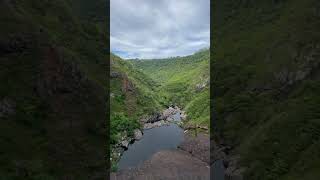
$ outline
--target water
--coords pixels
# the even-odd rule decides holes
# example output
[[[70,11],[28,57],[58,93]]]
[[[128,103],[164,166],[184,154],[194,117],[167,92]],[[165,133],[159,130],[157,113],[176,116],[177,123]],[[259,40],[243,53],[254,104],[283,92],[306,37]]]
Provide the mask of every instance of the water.
[[[167,126],[166,125],[159,127],[143,131],[145,132],[142,139],[133,143],[133,144],[129,146],[128,150],[124,152],[118,164],[119,169],[123,169],[137,166],[140,163],[148,159],[150,159],[153,154],[161,150],[176,149],[178,145],[182,142],[183,138],[183,131],[177,124],[171,124]],[[180,118],[180,113],[179,116]]]

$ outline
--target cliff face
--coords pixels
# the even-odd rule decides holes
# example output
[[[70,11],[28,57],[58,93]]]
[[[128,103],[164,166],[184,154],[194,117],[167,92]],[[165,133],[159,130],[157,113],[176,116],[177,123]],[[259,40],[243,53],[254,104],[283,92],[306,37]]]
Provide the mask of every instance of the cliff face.
[[[316,107],[320,102],[320,68],[319,64],[320,60],[319,46],[320,34],[318,30],[320,26],[319,15],[320,1],[312,0],[302,1],[292,0],[264,1],[237,0],[217,1],[213,3],[211,10],[213,14],[213,34],[212,71],[214,79],[211,85],[214,89],[213,101],[214,125],[227,144],[233,145],[232,153],[240,155],[239,165],[246,169],[244,174],[246,179],[317,179],[319,175],[319,154],[317,150],[320,146],[319,139],[319,111]]]
[[[9,0],[0,2],[1,31],[0,36],[0,79],[1,83],[0,92],[0,140],[1,151],[6,152],[0,155],[0,177],[12,179],[16,178],[31,179],[39,178],[46,179],[92,179],[106,177],[107,160],[102,158],[107,154],[105,146],[100,146],[106,143],[106,108],[107,92],[106,85],[107,60],[108,56],[103,52],[106,39],[104,23],[105,14],[92,14],[88,7],[82,5],[80,1],[62,1],[58,0],[48,1],[31,1]]]

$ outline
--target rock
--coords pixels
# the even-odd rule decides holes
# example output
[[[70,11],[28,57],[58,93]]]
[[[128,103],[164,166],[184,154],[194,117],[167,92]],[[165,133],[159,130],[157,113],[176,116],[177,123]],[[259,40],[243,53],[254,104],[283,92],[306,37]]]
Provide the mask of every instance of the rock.
[[[209,135],[203,133],[199,133],[198,136],[194,137],[192,134],[192,132],[188,133],[185,133],[184,136],[184,141],[177,147],[180,149],[187,152],[193,154],[191,155],[205,162],[209,165],[210,163],[210,139]]]
[[[0,101],[0,118],[3,117],[7,116],[11,114],[15,113],[15,107],[14,102],[9,99],[5,99],[7,98],[3,99],[4,100]]]
[[[111,72],[110,75],[111,78],[116,78],[121,77],[121,73],[117,72]]]
[[[123,79],[122,86],[122,92],[130,92],[128,91],[133,92],[135,88],[134,89],[134,84],[129,80],[127,76],[126,75]]]
[[[139,129],[135,129],[137,130],[134,130],[134,139],[136,140],[140,140],[142,137],[142,133]]]
[[[146,122],[149,123],[153,123],[161,120],[161,116],[162,117],[160,113],[155,113],[151,116],[150,117]]]
[[[181,111],[181,112],[180,116],[181,120],[186,120],[187,115],[186,115],[184,111]]]
[[[129,141],[127,140],[125,140],[121,142],[121,146],[125,148],[126,149],[128,149],[129,143]]]

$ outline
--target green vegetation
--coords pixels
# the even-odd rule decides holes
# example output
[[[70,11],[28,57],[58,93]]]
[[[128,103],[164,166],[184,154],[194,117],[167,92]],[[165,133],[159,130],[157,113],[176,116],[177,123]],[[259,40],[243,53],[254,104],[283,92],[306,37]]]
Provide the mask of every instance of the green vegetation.
[[[110,57],[111,61],[111,69],[110,74],[111,78],[110,83],[110,114],[111,120],[110,137],[111,159],[112,157],[111,165],[113,170],[117,170],[116,164],[118,157],[114,153],[117,144],[124,138],[132,138],[134,130],[140,128],[139,119],[147,115],[151,115],[154,113],[159,112],[164,108],[159,101],[159,97],[157,89],[159,85],[148,77],[147,75],[134,68],[130,62],[125,61],[111,53]]]
[[[319,1],[313,0],[301,1],[297,0],[259,1],[232,1],[216,1],[211,8],[213,15],[213,32],[214,52],[211,53],[213,61],[211,65],[213,73],[212,87],[214,92],[213,107],[218,131],[227,142],[235,147],[234,154],[240,154],[241,159],[240,165],[246,168],[244,179],[253,180],[272,180],[276,179],[283,180],[313,180],[319,178],[320,156],[320,140],[319,126],[320,118],[320,110],[316,106],[320,103],[319,62],[319,42],[320,38],[319,27],[319,13],[320,5]]]
[[[165,105],[171,105],[169,104],[177,105],[185,109],[188,115],[189,123],[200,124],[209,126],[210,113],[209,109],[209,65],[210,57],[209,50],[206,49],[189,56],[183,57],[176,57],[164,59],[144,60],[133,60],[129,61],[138,69],[149,75],[152,79],[158,83],[159,94],[161,99],[160,101]]]
[[[134,129],[140,128],[140,124],[135,119],[131,119],[126,116],[122,113],[113,113],[112,115],[110,128],[111,132],[110,140],[111,144],[115,144],[115,143],[119,142],[120,139],[119,132],[127,132],[128,134],[128,136],[133,136]]]
[[[126,61],[111,53],[111,82],[110,86],[111,108],[111,145],[112,169],[117,170],[116,163],[118,159],[118,155],[113,155],[117,144],[124,138],[133,136],[133,129],[140,128],[139,119],[146,115],[150,115],[161,112],[167,105],[174,104],[184,107],[190,120],[189,123],[201,124],[209,126],[209,60],[209,49],[195,53],[194,55],[178,58],[172,58],[156,60],[132,60]]]
[[[85,4],[85,0],[27,0],[17,0],[13,1],[2,1],[0,8],[0,109],[0,125],[1,129],[0,136],[0,179],[62,179],[66,178],[77,179],[89,179],[94,176],[104,176],[106,169],[106,160],[101,158],[105,156],[106,148],[101,146],[106,138],[105,116],[107,91],[106,85],[107,79],[105,74],[108,54],[103,50],[107,41],[105,22],[105,2],[101,0]]]

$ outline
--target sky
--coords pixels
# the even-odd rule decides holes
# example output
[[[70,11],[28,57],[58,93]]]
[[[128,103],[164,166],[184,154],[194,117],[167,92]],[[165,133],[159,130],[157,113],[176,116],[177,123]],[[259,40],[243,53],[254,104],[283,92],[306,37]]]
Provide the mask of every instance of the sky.
[[[132,59],[136,58],[143,59],[151,59],[171,57],[190,55],[199,50],[210,46],[210,0],[111,0],[110,13],[110,40],[111,52],[125,59]]]

